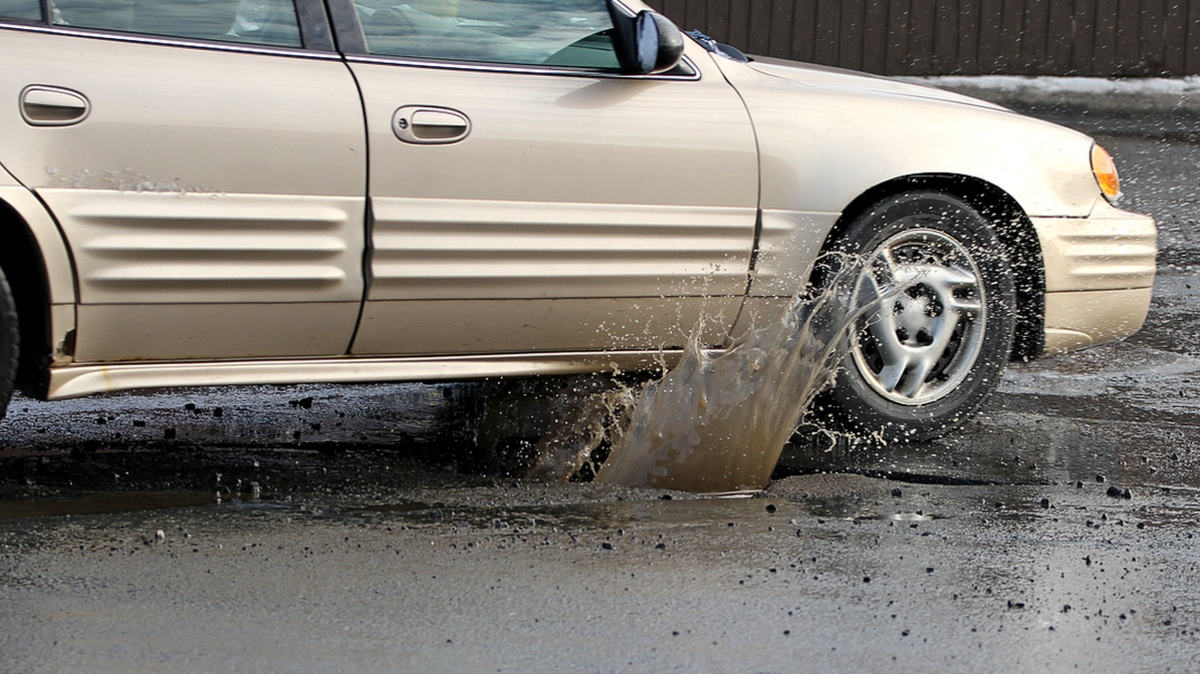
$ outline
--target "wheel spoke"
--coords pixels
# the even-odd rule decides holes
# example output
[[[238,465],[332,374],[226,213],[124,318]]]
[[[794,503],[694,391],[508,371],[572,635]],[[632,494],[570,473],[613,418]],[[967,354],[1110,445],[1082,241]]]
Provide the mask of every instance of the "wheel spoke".
[[[870,335],[874,338],[885,364],[899,363],[907,359],[907,350],[904,344],[899,340],[895,316],[891,311],[882,310],[870,319],[869,326]]]
[[[936,359],[931,363],[928,357],[921,357],[910,361],[907,376],[904,381],[904,386],[896,392],[909,398],[916,398],[925,385],[925,381],[933,363],[936,363]]]
[[[895,259],[894,252],[890,247],[881,251],[877,257],[877,260],[882,262],[884,267],[887,271],[889,279],[895,282],[902,267]]]
[[[972,313],[980,311],[982,307],[978,294],[973,292],[970,296],[962,297],[956,294],[956,290],[964,288],[971,289],[979,287],[981,281],[974,275],[955,268],[942,267],[932,269],[925,281],[938,295],[944,306],[960,313]]]
[[[946,307],[959,314],[975,314],[980,312],[983,307],[982,303],[977,298],[962,298],[951,296],[945,303]]]
[[[877,374],[880,383],[887,392],[895,392],[907,369],[907,363],[902,360],[889,363]]]

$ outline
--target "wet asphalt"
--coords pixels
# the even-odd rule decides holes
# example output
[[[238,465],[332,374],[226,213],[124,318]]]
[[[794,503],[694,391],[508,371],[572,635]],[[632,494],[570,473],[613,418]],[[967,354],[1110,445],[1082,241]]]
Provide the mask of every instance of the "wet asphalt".
[[[771,485],[755,499],[723,500],[581,483],[543,484],[511,477],[464,441],[466,387],[410,385],[260,387],[128,393],[52,403],[17,398],[0,434],[0,672],[475,672],[1194,671],[1200,658],[1200,527],[1200,302],[1199,115],[1186,108],[1130,111],[1077,100],[1004,102],[1097,136],[1121,166],[1127,208],[1152,214],[1160,224],[1160,271],[1148,325],[1131,340],[1013,368],[978,418],[938,443],[877,449],[803,436],[787,448]]]

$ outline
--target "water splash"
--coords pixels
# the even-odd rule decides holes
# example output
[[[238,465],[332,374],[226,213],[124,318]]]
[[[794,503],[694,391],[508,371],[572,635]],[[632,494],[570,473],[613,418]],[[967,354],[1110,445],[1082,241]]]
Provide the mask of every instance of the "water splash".
[[[488,382],[480,395],[485,407],[474,425],[474,444],[489,470],[550,482],[559,482],[594,476],[607,453],[607,449],[621,437],[632,419],[632,411],[642,390],[642,386],[605,375],[580,375],[571,377]]]
[[[694,327],[679,363],[652,382],[602,375],[487,382],[477,395],[483,406],[472,426],[478,458],[490,471],[547,481],[595,478],[598,482],[716,494],[743,494],[765,488],[781,453],[814,397],[831,382],[844,353],[845,335],[852,325],[866,326],[862,319],[905,288],[862,283],[865,261],[853,256],[833,254],[822,262],[830,279],[819,293],[802,288],[778,318],[763,326],[751,328],[726,350],[712,350],[702,347],[703,324]]]
[[[856,299],[856,284],[862,269],[861,261],[842,259],[839,272],[826,290],[811,298],[802,292],[793,298],[780,320],[749,330],[728,349],[714,353],[701,348],[694,330],[681,362],[659,380],[649,383],[635,404],[628,428],[614,439],[612,452],[595,477],[598,482],[719,494],[754,491],[765,487],[784,447],[814,396],[830,383],[841,355],[837,348],[850,325],[877,306],[882,297],[865,305]]]

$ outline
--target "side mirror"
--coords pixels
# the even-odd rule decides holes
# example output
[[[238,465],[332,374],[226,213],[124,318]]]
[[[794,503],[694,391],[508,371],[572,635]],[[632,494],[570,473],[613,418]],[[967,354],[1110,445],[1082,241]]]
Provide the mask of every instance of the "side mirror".
[[[614,3],[610,2],[609,8],[614,26],[614,44],[623,70],[635,74],[654,74],[668,71],[675,67],[681,59],[685,45],[683,34],[671,21],[659,13],[644,9],[635,16],[630,17]]]

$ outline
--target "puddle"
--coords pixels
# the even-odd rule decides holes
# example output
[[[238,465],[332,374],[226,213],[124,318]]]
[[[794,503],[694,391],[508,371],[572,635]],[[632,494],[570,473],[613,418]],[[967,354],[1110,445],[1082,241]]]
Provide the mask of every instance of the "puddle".
[[[808,514],[819,518],[862,521],[880,519],[887,519],[887,515],[881,514],[881,507],[855,498],[836,498],[809,499],[802,502],[802,511]]]
[[[938,516],[921,512],[900,512],[878,516],[876,519],[887,521],[908,522],[914,522],[931,521],[943,518]]]
[[[477,529],[509,530],[520,532],[546,528],[557,528],[566,530],[593,529],[612,529],[639,525],[698,526],[717,524],[777,524],[788,521],[782,515],[765,509],[766,500],[704,499],[636,501],[632,502],[518,506],[507,508],[468,506],[437,506],[406,500],[347,509],[344,514],[367,516],[384,516],[414,527],[434,525],[465,526]],[[796,508],[779,502],[777,508],[781,511]]]
[[[242,513],[304,513],[303,507],[293,504],[279,503],[269,501],[232,499],[234,500],[219,500],[215,502],[225,508]]]
[[[0,501],[0,519],[15,519],[56,516],[101,514],[179,508],[206,505],[214,505],[219,502],[212,491],[164,491],[160,492],[99,492],[76,497],[46,498]]]
[[[634,531],[641,527],[662,527],[685,528],[712,526],[759,526],[792,527],[821,518],[833,520],[892,520],[908,522],[927,521],[943,517],[922,512],[884,513],[883,507],[859,500],[837,498],[796,501],[769,499],[694,498],[683,500],[658,500],[623,502],[519,506],[507,508],[468,506],[433,506],[412,501],[407,501],[353,508],[342,512],[351,515],[379,517],[414,528],[437,526],[458,527],[520,534],[553,529],[571,531],[628,529]]]
[[[353,509],[353,511],[362,512],[389,513],[404,513],[418,511],[425,511],[434,510],[433,506],[416,501],[400,500],[400,501],[384,504],[359,507]]]
[[[714,494],[733,494],[765,488],[784,448],[815,395],[825,387],[840,357],[836,349],[848,327],[887,297],[868,297],[869,301],[858,302],[860,263],[849,259],[829,288],[814,299],[794,296],[782,319],[748,331],[726,350],[714,354],[702,349],[695,329],[681,362],[660,379],[649,384],[636,402],[630,427],[614,441],[611,454],[596,476],[597,482]]]
[[[67,451],[82,446],[95,451],[203,445],[230,447],[253,447],[275,444],[296,446],[342,444],[362,446],[404,446],[457,430],[454,405],[462,387],[398,383],[394,384],[251,386],[138,390],[47,402],[15,396],[7,412],[2,456],[24,457],[47,451]]]

